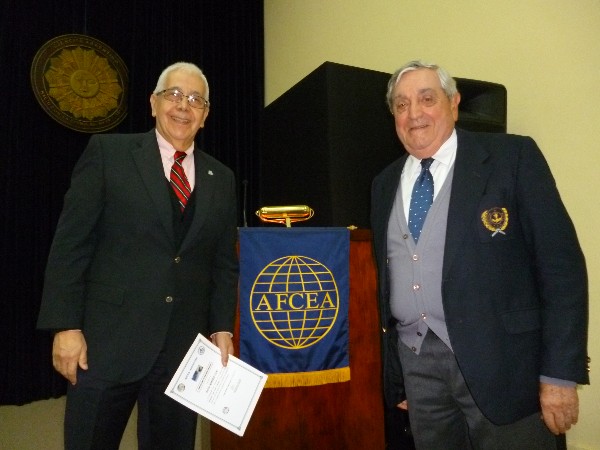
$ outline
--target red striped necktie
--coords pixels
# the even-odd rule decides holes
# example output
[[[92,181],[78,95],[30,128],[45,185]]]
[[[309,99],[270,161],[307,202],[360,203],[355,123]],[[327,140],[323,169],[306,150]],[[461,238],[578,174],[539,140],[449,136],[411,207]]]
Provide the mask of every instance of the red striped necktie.
[[[186,206],[188,200],[191,194],[191,188],[188,180],[183,168],[182,163],[183,159],[187,156],[185,152],[176,151],[174,157],[174,162],[171,168],[170,175],[170,183],[179,201],[181,210],[183,212]]]

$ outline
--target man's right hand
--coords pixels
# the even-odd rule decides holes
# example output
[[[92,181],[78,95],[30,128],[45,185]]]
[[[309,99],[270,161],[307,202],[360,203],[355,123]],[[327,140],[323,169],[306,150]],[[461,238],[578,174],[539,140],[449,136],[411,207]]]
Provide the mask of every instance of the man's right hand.
[[[84,370],[88,370],[87,357],[87,345],[83,333],[79,330],[64,330],[66,331],[57,332],[54,337],[52,354],[53,364],[54,368],[72,384],[75,385],[77,381],[77,371],[78,367]]]

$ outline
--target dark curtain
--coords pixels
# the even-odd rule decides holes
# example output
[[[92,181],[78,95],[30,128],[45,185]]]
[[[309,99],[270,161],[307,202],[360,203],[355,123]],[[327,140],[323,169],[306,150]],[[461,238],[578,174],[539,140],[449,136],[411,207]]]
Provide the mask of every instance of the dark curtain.
[[[153,128],[154,121],[150,114],[149,97],[163,68],[176,61],[190,61],[202,68],[209,80],[211,109],[206,126],[198,136],[197,145],[235,170],[239,188],[240,226],[243,222],[245,202],[254,210],[257,202],[258,144],[260,115],[263,109],[263,3],[259,0],[202,0],[173,2],[164,0],[59,0],[42,2],[37,0],[1,0],[0,31],[0,81],[3,112],[0,121],[1,250],[0,367],[0,404],[19,405],[64,394],[66,383],[53,372],[51,364],[51,336],[35,329],[47,256],[72,170],[91,135],[71,130],[53,120],[36,101],[30,82],[31,63],[37,51],[50,39],[63,34],[84,34],[98,39],[118,53],[129,69],[128,115],[119,125],[107,132],[143,132]]]

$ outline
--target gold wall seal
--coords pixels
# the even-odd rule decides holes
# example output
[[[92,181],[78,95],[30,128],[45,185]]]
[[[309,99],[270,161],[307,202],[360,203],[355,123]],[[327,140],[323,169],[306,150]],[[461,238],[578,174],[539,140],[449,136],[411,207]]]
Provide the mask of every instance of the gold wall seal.
[[[62,125],[77,131],[92,133],[108,130],[119,124],[127,115],[127,91],[128,79],[127,68],[117,53],[100,41],[87,35],[69,34],[56,37],[45,43],[35,55],[31,68],[31,83],[36,98],[45,112]]]

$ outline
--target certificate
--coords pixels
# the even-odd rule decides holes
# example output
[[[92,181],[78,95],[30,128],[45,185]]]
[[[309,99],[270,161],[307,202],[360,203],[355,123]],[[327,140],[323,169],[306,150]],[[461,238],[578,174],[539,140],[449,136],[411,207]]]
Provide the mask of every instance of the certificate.
[[[199,333],[195,340],[168,386],[165,394],[192,410],[242,437],[268,376],[230,354],[226,368],[222,366],[220,349]]]

